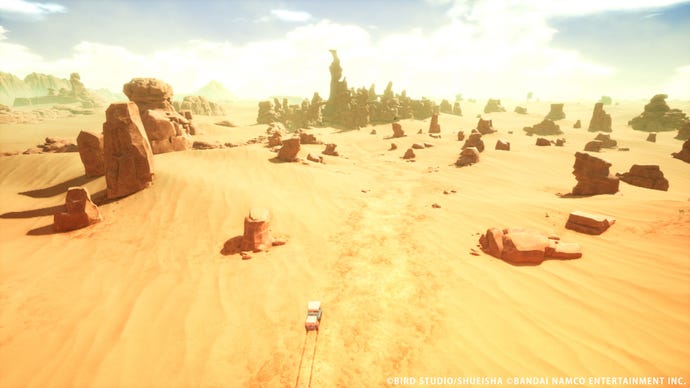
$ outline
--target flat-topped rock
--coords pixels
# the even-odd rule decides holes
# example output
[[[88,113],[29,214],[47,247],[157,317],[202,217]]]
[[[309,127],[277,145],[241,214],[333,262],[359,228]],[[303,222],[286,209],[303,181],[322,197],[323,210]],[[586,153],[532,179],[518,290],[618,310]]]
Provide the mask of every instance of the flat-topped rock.
[[[598,235],[602,233],[615,223],[615,218],[609,216],[579,211],[572,211],[570,214],[565,226],[568,229],[587,234],[594,235]]]

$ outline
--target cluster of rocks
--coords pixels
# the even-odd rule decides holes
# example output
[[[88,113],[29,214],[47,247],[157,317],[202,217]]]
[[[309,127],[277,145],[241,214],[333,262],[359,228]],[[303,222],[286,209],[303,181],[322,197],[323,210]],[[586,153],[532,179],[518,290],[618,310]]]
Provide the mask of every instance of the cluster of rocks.
[[[304,128],[323,125],[322,114],[323,99],[315,92],[311,100],[305,99],[299,105],[295,104],[289,105],[287,98],[283,99],[282,103],[275,97],[272,103],[270,100],[259,102],[259,110],[257,118],[257,123],[262,124],[270,124],[274,122],[279,122],[287,127],[291,129]]]
[[[671,109],[665,101],[668,96],[665,94],[658,94],[653,96],[649,103],[645,105],[644,110],[640,115],[627,122],[633,129],[642,131],[653,132],[669,131],[678,129],[685,125],[690,121],[685,113],[678,109]]]
[[[185,96],[182,101],[174,101],[173,104],[174,109],[179,112],[188,111],[195,115],[216,116],[220,116],[225,115],[225,111],[221,105],[208,100],[202,96]]]
[[[135,78],[123,85],[123,93],[135,104],[153,153],[156,154],[190,149],[192,143],[190,137],[198,132],[192,120],[191,112],[185,112],[186,117],[176,111],[171,101],[173,91],[170,85],[160,80],[153,78]]]
[[[541,136],[558,135],[563,134],[562,130],[561,130],[559,125],[555,124],[552,119],[546,118],[540,123],[536,124],[531,127],[524,127],[522,131],[525,131],[528,136],[537,135]]]
[[[594,235],[599,235],[608,229],[612,225],[616,222],[615,218],[608,216],[578,211],[572,211],[570,214],[565,226],[568,229],[587,234]]]
[[[63,138],[55,137],[46,137],[43,144],[39,144],[34,148],[30,148],[24,151],[23,154],[27,155],[29,154],[52,153],[78,152],[78,148],[76,144],[69,140]]]
[[[585,144],[584,151],[593,152],[600,152],[602,148],[607,148],[612,149],[617,147],[617,140],[611,139],[610,134],[599,133],[593,140]]]
[[[407,96],[405,91],[397,95],[392,91],[392,82],[389,82],[382,95],[376,95],[374,84],[369,89],[363,88],[356,89],[348,87],[346,78],[342,78],[342,69],[336,50],[330,50],[333,60],[329,68],[331,76],[329,97],[323,108],[323,118],[324,124],[351,129],[363,127],[371,123],[389,123],[397,120],[414,118],[420,120],[428,118],[433,114],[438,113],[438,108],[434,102],[428,99],[414,100]]]
[[[538,146],[549,146],[553,145],[561,147],[564,146],[565,142],[565,138],[560,138],[555,140],[551,140],[544,138],[540,137],[536,139],[536,143],[534,143]]]
[[[599,158],[590,155],[586,153],[576,152],[573,174],[577,180],[577,184],[572,190],[572,195],[583,195],[614,194],[619,191],[619,178],[611,175],[609,171],[611,163]]]
[[[61,88],[57,91],[53,88],[48,88],[48,94],[44,96],[32,97],[25,97],[15,98],[13,104],[16,107],[20,106],[35,105],[57,103],[63,104],[80,103],[83,108],[93,108],[99,106],[100,104],[96,97],[89,93],[82,82],[78,73],[71,73],[69,81],[70,89],[65,88]]]
[[[493,128],[493,125],[492,120],[485,120],[481,118],[479,118],[476,128],[477,131],[483,135],[489,134],[497,132],[498,131]]]
[[[604,111],[602,102],[595,103],[595,105],[591,119],[589,125],[588,131],[595,132],[593,131],[608,132],[612,132],[612,125],[611,116]]]
[[[500,99],[488,99],[488,100],[484,108],[484,113],[501,112],[505,112],[506,110],[501,104]]]
[[[80,109],[78,113],[76,109],[67,110],[63,109],[56,109],[56,107],[34,109],[29,111],[25,110],[14,110],[5,105],[0,105],[0,124],[11,124],[16,123],[20,124],[25,123],[34,123],[49,120],[53,120],[58,118],[69,117],[79,113],[85,113]]]
[[[483,152],[485,148],[484,142],[483,142],[482,138],[482,134],[477,132],[472,132],[468,137],[462,147],[464,149],[469,147],[473,147],[477,149],[479,152]]]
[[[64,232],[79,229],[100,222],[103,218],[97,206],[92,202],[91,197],[87,189],[83,187],[70,187],[66,193],[65,206],[65,211],[54,214],[54,218],[53,227],[55,232]]]
[[[521,228],[490,228],[479,238],[479,243],[482,250],[490,255],[510,263],[519,264],[538,264],[547,259],[575,259],[582,257],[582,250],[580,245],[576,243],[567,243],[561,242],[558,236],[546,234],[538,231]]]
[[[640,165],[634,164],[629,171],[621,174],[615,174],[622,181],[632,185],[656,190],[667,191],[669,187],[669,183],[658,165]]]
[[[677,159],[681,160],[687,163],[690,163],[690,139],[688,140],[687,140],[683,143],[681,151],[673,153],[672,154],[673,157]]]
[[[450,114],[460,116],[462,116],[462,111],[460,105],[461,104],[457,101],[451,106],[450,102],[445,99],[440,103],[439,108],[439,113]]]
[[[547,114],[545,118],[554,121],[560,120],[565,118],[566,116],[563,109],[564,105],[563,103],[558,103],[556,104],[551,104],[550,110],[548,114]]]
[[[683,140],[687,140],[690,139],[690,121],[684,123],[681,127],[679,127],[677,135],[676,134],[675,139]]]
[[[478,163],[480,159],[480,152],[477,147],[463,147],[459,157],[455,163],[456,166],[459,167],[469,166],[473,164]]]
[[[516,106],[514,110],[515,113],[522,114],[527,114],[527,109],[525,107],[517,106]]]

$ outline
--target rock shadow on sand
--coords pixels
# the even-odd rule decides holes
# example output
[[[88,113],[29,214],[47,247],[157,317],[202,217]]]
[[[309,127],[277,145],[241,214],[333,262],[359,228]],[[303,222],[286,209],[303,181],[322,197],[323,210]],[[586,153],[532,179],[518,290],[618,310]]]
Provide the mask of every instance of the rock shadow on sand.
[[[55,196],[66,193],[70,187],[82,186],[100,177],[93,177],[82,175],[57,184],[52,186],[40,189],[32,190],[18,193],[22,195],[28,196],[34,198],[47,198]]]
[[[243,237],[242,235],[238,235],[227,240],[224,244],[220,252],[222,255],[226,256],[238,254],[241,252],[241,246]]]

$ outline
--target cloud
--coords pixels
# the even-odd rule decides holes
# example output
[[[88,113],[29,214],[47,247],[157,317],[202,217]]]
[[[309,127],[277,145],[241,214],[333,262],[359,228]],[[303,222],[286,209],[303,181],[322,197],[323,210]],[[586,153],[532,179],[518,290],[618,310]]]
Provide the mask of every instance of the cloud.
[[[294,11],[282,9],[274,9],[270,11],[272,16],[276,19],[287,22],[304,22],[308,21],[313,17],[309,13],[301,11]]]
[[[55,3],[44,3],[32,2],[24,0],[3,0],[0,4],[0,12],[6,12],[16,14],[31,16],[38,16],[55,13],[63,13],[67,11],[65,6]]]
[[[685,100],[690,100],[690,79],[690,65],[677,68],[671,78],[664,86],[663,93],[668,94],[670,99]]]

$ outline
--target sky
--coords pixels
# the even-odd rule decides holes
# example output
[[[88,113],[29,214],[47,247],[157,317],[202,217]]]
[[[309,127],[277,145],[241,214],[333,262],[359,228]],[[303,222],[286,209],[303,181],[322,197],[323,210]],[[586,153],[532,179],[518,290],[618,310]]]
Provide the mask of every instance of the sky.
[[[77,71],[88,88],[107,88],[117,92],[133,77],[156,77],[172,85],[176,93],[191,93],[214,79],[241,98],[260,99],[275,95],[310,97],[316,90],[323,97],[328,97],[330,48],[338,51],[344,75],[352,88],[375,84],[380,94],[390,80],[396,93],[406,89],[409,96],[453,99],[460,93],[467,98],[501,98],[524,99],[528,92],[547,100],[597,99],[604,94],[617,99],[649,99],[653,94],[666,93],[672,99],[690,100],[690,0],[302,0],[298,1],[200,0],[117,0],[0,0],[0,70],[23,77],[34,71],[66,78]]]

